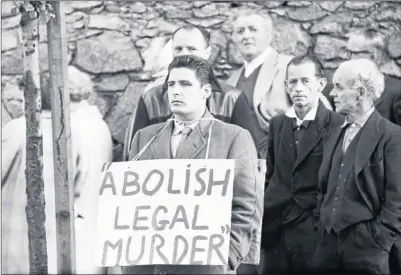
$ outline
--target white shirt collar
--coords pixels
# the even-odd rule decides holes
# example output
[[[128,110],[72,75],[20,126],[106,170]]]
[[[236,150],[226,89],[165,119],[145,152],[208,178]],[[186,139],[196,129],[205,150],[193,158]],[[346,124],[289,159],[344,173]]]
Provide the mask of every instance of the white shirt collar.
[[[296,120],[296,124],[299,126],[305,121],[311,121],[315,120],[317,112],[318,107],[316,107],[310,110],[306,115],[302,121],[297,115],[295,111],[294,105],[284,114],[288,117],[297,119]]]
[[[245,61],[244,62],[244,75],[245,77],[249,77],[257,68],[263,64],[267,56],[271,51],[272,48],[270,47],[269,46],[266,50],[249,62]]]
[[[358,118],[354,121],[350,121],[348,116],[346,118],[343,125],[341,126],[342,128],[346,126],[347,124],[351,123],[351,127],[356,127],[361,128],[365,125],[367,121],[370,117],[374,111],[376,109],[373,107],[367,111],[364,115]]]

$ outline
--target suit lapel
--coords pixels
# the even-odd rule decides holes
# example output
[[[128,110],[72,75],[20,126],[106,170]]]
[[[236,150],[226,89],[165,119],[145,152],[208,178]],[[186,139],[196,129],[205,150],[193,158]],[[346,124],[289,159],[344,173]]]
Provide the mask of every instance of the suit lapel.
[[[271,53],[267,55],[264,62],[261,66],[261,68],[255,84],[254,92],[253,97],[253,105],[257,113],[258,111],[257,106],[261,103],[262,99],[270,89],[271,85],[278,71],[278,66],[276,66],[278,59],[278,54],[275,50],[271,49]]]
[[[156,139],[150,147],[150,151],[154,158],[155,159],[170,159],[172,155],[171,152],[171,137],[173,129],[173,120],[170,120],[162,127],[155,133]]]
[[[299,148],[297,158],[293,167],[294,171],[299,165],[307,156],[316,145],[319,141],[324,133],[324,126],[328,123],[329,119],[329,114],[327,110],[322,105],[320,102],[317,111],[315,120],[310,123],[298,147]]]
[[[193,159],[206,147],[207,143],[207,137],[209,128],[212,122],[213,117],[207,110],[204,116],[203,115],[203,120],[201,119],[198,124],[186,139],[181,142],[177,149],[176,155],[176,159]]]
[[[331,135],[328,141],[327,140],[326,148],[324,148],[323,154],[323,158],[319,174],[320,175],[324,177],[320,180],[326,181],[328,180],[329,172],[331,168],[332,161],[334,152],[341,137],[341,134],[343,130],[344,129],[340,127],[336,127],[330,134]]]
[[[288,157],[289,162],[291,163],[291,168],[296,158],[296,149],[294,143],[293,128],[292,119],[286,116],[284,118],[281,134],[281,135],[278,136],[281,137],[280,146],[279,151],[284,152]]]
[[[361,130],[362,131],[360,137],[356,150],[355,165],[355,171],[356,175],[362,170],[365,165],[369,160],[378,142],[382,136],[384,131],[384,124],[380,122],[382,122],[382,118],[379,113],[375,110],[372,114],[367,121],[365,125]]]

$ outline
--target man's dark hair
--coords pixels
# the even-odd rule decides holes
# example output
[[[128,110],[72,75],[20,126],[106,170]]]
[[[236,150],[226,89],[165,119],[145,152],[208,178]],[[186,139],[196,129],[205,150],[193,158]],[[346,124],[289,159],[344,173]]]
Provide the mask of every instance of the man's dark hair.
[[[190,69],[194,71],[198,80],[200,81],[201,85],[212,84],[215,78],[212,67],[208,61],[202,58],[192,55],[181,55],[183,56],[178,56],[173,59],[168,68],[168,74],[162,89],[167,90],[168,86],[167,85],[170,73],[172,69],[177,68],[186,68]]]
[[[315,72],[316,76],[320,78],[324,77],[323,66],[319,59],[314,55],[309,53],[308,54],[294,57],[288,64],[287,67],[286,72],[286,76],[288,76],[288,69],[290,65],[296,65],[303,64],[309,62],[313,63],[315,68]]]
[[[178,31],[183,30],[190,31],[194,30],[198,30],[202,35],[206,43],[207,47],[209,47],[210,43],[210,37],[211,37],[209,32],[204,28],[203,27],[189,24],[181,27],[174,31],[173,35],[172,33],[172,37],[173,39],[175,35]]]

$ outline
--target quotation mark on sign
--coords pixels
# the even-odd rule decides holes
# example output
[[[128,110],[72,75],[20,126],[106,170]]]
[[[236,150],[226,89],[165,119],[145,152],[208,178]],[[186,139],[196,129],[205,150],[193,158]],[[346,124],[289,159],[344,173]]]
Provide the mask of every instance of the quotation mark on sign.
[[[109,169],[112,164],[113,163],[104,163],[102,167],[102,170],[100,171],[104,172],[104,171]]]
[[[221,228],[222,234],[229,234],[230,232],[230,226],[228,225],[223,226],[219,227]]]

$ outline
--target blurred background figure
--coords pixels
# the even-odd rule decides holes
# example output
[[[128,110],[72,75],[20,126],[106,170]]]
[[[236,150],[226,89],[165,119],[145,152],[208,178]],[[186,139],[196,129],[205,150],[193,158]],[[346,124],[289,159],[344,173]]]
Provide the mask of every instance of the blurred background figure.
[[[383,93],[375,102],[375,107],[380,114],[382,116],[388,120],[400,126],[401,126],[401,89],[394,79],[390,77],[385,77],[385,89]]]
[[[147,85],[144,91],[145,92],[155,87],[163,84],[167,75],[168,71],[168,67],[172,60],[173,60],[172,43],[172,39],[171,39],[167,41],[167,42],[163,47],[161,51],[158,55],[155,66],[153,70],[152,78],[155,78],[155,80]]]
[[[26,125],[25,116],[20,116],[19,118],[11,120],[2,129],[2,227],[2,274],[25,274],[29,273],[29,259],[28,238],[27,219],[25,209],[27,203],[26,194],[25,168],[26,162]],[[43,172],[45,196],[46,231],[48,262],[48,268],[49,274],[57,274],[56,226],[55,199],[53,156],[52,125],[50,107],[50,95],[48,90],[42,91],[42,117],[41,122],[43,141]],[[82,186],[85,181],[87,162],[80,143],[79,133],[72,123],[71,128],[74,184],[76,196],[79,196],[78,186]],[[23,81],[18,84],[23,88]]]
[[[104,274],[104,269],[95,266],[94,259],[97,216],[97,200],[98,188],[100,185],[100,176],[101,168],[104,163],[112,161],[112,140],[109,128],[97,106],[89,104],[88,99],[93,91],[93,84],[89,76],[70,65],[68,69],[71,115],[71,123],[79,132],[79,136],[82,147],[82,152],[88,159],[87,175],[79,188],[80,196],[77,198],[75,212],[77,217],[76,222],[76,272],[79,274]]]
[[[1,86],[2,91],[1,92],[2,101],[1,102],[2,106],[1,107],[1,121],[3,126],[12,119],[18,118],[24,114],[24,103],[23,86],[19,85],[22,83],[20,78],[16,78],[12,83],[8,82],[6,83],[2,81]]]

